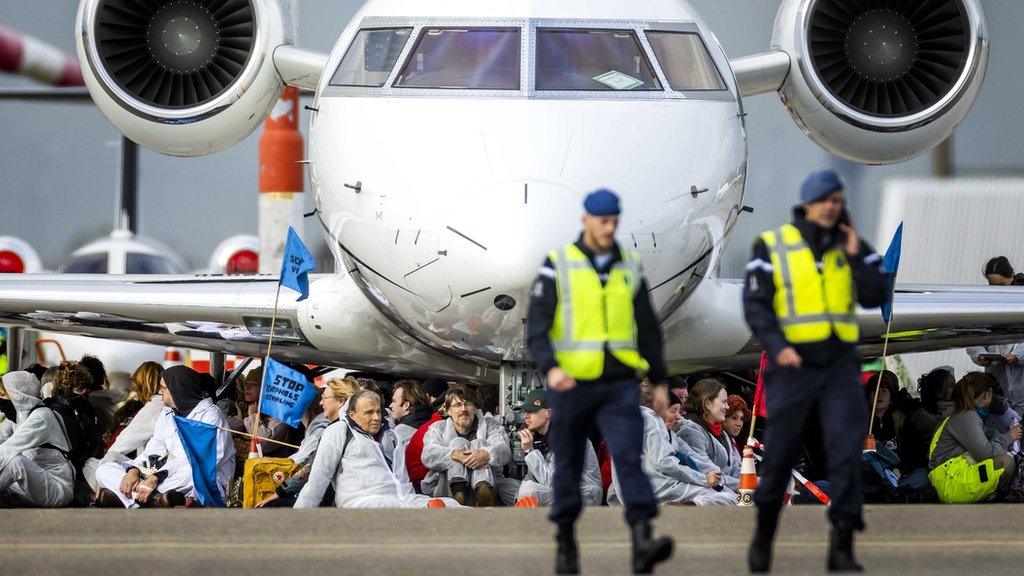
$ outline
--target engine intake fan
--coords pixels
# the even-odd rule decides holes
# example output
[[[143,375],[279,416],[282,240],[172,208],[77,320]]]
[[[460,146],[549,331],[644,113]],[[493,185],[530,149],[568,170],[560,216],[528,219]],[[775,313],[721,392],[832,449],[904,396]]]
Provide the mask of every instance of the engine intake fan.
[[[876,117],[891,117],[911,115],[931,107],[953,88],[965,68],[970,47],[969,24],[964,8],[959,0],[820,0],[814,4],[810,17],[808,43],[813,66],[832,95],[857,111]]]

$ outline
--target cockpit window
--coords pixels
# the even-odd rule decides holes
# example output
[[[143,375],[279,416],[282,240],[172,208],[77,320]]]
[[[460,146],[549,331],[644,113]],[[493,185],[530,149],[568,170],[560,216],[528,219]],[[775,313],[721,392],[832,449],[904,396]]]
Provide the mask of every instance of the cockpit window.
[[[646,35],[673,91],[705,91],[726,90],[727,86],[718,71],[705,45],[699,35],[694,33],[659,31],[647,31]]]
[[[99,253],[85,254],[71,258],[62,265],[61,272],[68,274],[105,274],[109,271],[107,267],[108,261],[108,253]]]
[[[363,29],[358,32],[331,80],[329,85],[338,86],[383,87],[402,52],[411,34],[412,28],[382,28],[380,29]]]
[[[160,256],[142,253],[127,253],[126,258],[125,269],[127,274],[175,274],[183,272],[173,264]]]
[[[400,88],[457,89],[469,90],[520,90],[520,28],[448,28],[428,27],[423,29],[394,86]]]
[[[540,91],[659,91],[662,87],[641,47],[635,32],[630,30],[588,29],[550,29],[538,28],[536,43],[536,89]]]

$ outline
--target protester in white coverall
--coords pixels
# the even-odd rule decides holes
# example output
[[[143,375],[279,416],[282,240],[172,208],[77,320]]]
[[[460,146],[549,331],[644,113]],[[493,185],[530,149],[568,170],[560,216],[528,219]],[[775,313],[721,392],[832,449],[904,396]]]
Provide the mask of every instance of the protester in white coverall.
[[[67,505],[72,500],[74,483],[74,468],[63,452],[69,452],[71,447],[59,415],[51,409],[41,406],[37,409],[33,409],[41,404],[39,380],[31,373],[20,371],[6,373],[1,379],[17,414],[17,423],[13,434],[0,445],[0,493],[7,491],[32,505],[42,507],[59,507]]]
[[[383,415],[380,396],[374,391],[362,390],[351,397],[345,407],[345,416],[327,427],[319,444],[308,481],[302,489],[295,504],[294,508],[314,508],[320,505],[328,485],[333,485],[335,493],[335,505],[340,508],[402,508],[457,507],[458,503],[450,499],[435,499],[414,492],[404,466],[404,451],[389,451],[381,444],[385,437],[391,437],[393,447],[393,430],[382,430]]]
[[[698,505],[736,505],[738,496],[727,488],[717,491],[712,487],[720,483],[721,474],[714,472],[702,473],[682,464],[676,454],[676,447],[669,439],[667,429],[663,420],[651,409],[645,406],[640,406],[644,425],[644,445],[643,468],[650,480],[659,503],[674,503],[678,504],[691,503]],[[621,505],[620,499],[617,494],[620,488],[613,461],[613,481],[608,494],[608,505]]]
[[[136,397],[144,403],[141,409],[134,415],[129,423],[118,435],[102,459],[90,458],[83,468],[83,475],[93,490],[97,490],[96,471],[101,464],[111,461],[130,463],[140,450],[144,448],[153,435],[157,420],[163,412],[165,407],[162,395],[158,393],[163,368],[154,362],[145,362],[135,372],[131,378],[135,388]]]
[[[494,504],[495,492],[505,505],[514,505],[520,482],[503,477],[502,467],[511,460],[511,451],[505,430],[501,422],[476,408],[476,395],[464,385],[455,384],[446,392],[445,407],[448,418],[431,424],[424,438],[424,447],[421,457],[423,465],[430,471],[421,483],[422,493],[438,496],[451,496],[462,504],[472,503],[478,506],[490,506]]]
[[[175,366],[163,372],[160,391],[166,406],[157,420],[152,437],[136,459],[130,462],[109,461],[97,468],[96,479],[100,489],[97,506],[134,508],[147,504],[159,507],[179,505],[187,498],[195,498],[194,484],[191,467],[180,439],[174,419],[176,415],[222,428],[217,432],[217,480],[222,496],[226,499],[227,485],[235,470],[235,449],[229,433],[225,431],[228,422],[209,397],[199,374],[184,366]],[[155,471],[142,480],[140,469],[154,462],[158,463]]]
[[[547,442],[550,425],[550,411],[547,404],[546,392],[542,389],[533,389],[527,395],[522,406],[527,427],[518,432],[518,439],[524,452],[527,471],[520,485],[517,497],[517,506],[527,507],[540,506],[550,506],[553,501],[554,454]],[[601,504],[603,490],[598,460],[592,444],[587,439],[585,447],[584,463],[580,489],[584,506],[597,506]]]

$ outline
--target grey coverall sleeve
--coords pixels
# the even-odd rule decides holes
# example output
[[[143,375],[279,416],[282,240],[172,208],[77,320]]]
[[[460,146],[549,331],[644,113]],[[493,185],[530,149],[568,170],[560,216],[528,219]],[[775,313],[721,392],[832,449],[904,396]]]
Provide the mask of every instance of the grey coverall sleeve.
[[[311,468],[308,481],[300,492],[293,508],[315,508],[319,506],[323,498],[327,488],[333,481],[343,458],[345,442],[349,430],[346,424],[337,423],[327,427],[322,437]]]
[[[525,461],[529,473],[537,483],[546,486],[553,486],[553,466],[549,463],[547,458],[538,450],[532,450],[525,455]]]
[[[445,427],[445,419],[431,425],[428,429],[424,437],[423,449],[421,455],[421,462],[426,468],[436,471],[442,471],[447,470],[452,460],[451,455],[453,450],[445,440],[443,434]]]
[[[508,437],[504,429],[495,419],[487,417],[489,421],[487,424],[488,433],[484,440],[485,446],[481,447],[490,454],[489,466],[493,467],[501,467],[508,463],[511,459],[511,450]]]
[[[668,441],[660,427],[645,427],[644,440],[644,457],[649,459],[650,463],[658,472],[681,482],[706,487],[707,483],[706,475],[693,470],[687,466],[683,466],[675,455],[672,445]]]
[[[698,429],[694,426],[683,425],[679,431],[678,436],[689,449],[688,455],[696,462],[702,472],[706,473],[712,471],[721,471],[721,468],[713,461],[709,455],[708,437],[703,431]]]

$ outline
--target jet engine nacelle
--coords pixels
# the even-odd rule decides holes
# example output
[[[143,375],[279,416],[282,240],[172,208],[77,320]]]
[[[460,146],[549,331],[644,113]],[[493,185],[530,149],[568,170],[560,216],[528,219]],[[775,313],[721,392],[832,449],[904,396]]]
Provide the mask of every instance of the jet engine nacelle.
[[[792,58],[789,73],[779,93],[791,114],[805,133],[828,152],[855,162],[870,164],[889,164],[912,159],[945,140],[964,119],[982,86],[987,62],[989,43],[985,19],[979,0],[784,0],[775,21],[772,48],[786,52]]]
[[[291,22],[277,0],[80,0],[76,28],[76,44],[84,78],[90,94],[105,116],[127,137],[153,150],[176,156],[197,156],[220,151],[244,139],[258,126],[280,96],[284,84],[274,64],[273,53],[278,46],[291,43]]]

